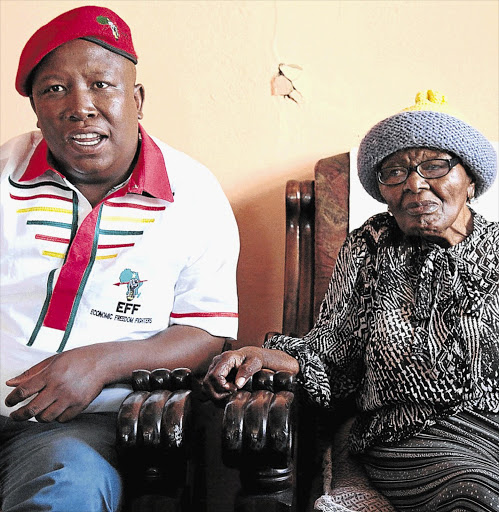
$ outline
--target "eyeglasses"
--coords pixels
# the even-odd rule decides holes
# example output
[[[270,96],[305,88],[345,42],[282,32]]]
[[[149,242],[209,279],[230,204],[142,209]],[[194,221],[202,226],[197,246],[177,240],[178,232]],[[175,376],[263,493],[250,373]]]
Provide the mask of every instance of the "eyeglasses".
[[[424,161],[415,166],[409,167],[405,167],[399,166],[383,168],[378,171],[377,174],[378,181],[382,184],[389,186],[399,185],[403,183],[407,180],[410,173],[414,171],[420,176],[425,179],[434,179],[442,177],[448,174],[452,168],[460,162],[459,158],[455,157],[450,159],[433,159]]]

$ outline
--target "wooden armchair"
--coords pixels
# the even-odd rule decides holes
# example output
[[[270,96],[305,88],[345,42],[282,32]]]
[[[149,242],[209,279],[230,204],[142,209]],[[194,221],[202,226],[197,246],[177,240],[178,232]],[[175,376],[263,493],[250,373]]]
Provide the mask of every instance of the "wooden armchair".
[[[290,376],[261,371],[226,406],[222,431],[223,452],[226,463],[240,469],[242,489],[236,502],[236,512],[276,511],[289,512],[315,510],[333,511],[346,510],[393,512],[391,505],[371,487],[363,469],[354,458],[348,455],[346,441],[353,412],[353,404],[347,401],[337,406],[333,414],[305,403]],[[348,232],[349,188],[350,158],[348,152],[318,161],[315,168],[315,181],[288,181],[286,191],[286,235],[283,333],[301,337],[311,329],[326,291],[339,250]],[[280,411],[273,415],[274,407]]]
[[[234,508],[234,498],[240,487],[238,472],[227,468],[222,464],[220,427],[222,420],[223,410],[205,397],[201,390],[200,378],[191,374],[190,369],[182,368],[171,370],[161,368],[153,371],[137,370],[132,375],[133,392],[122,402],[117,421],[117,447],[125,494],[122,512],[232,512]]]
[[[118,413],[117,428],[117,446],[124,483],[124,509],[128,512],[148,511],[163,512],[175,512],[188,509],[194,498],[190,495],[188,466],[191,456],[191,425],[193,405],[191,372],[187,369],[181,368],[176,370],[158,369],[153,371],[137,370],[133,372],[132,381],[133,391],[122,404]]]

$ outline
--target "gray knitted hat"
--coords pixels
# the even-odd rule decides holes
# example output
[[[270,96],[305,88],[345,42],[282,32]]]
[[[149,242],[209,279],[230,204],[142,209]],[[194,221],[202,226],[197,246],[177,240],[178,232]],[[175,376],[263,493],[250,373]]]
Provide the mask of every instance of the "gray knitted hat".
[[[423,99],[422,93],[418,93],[415,106],[411,107],[376,124],[363,139],[359,147],[357,163],[359,179],[368,193],[378,201],[386,203],[380,193],[376,173],[379,164],[388,156],[400,150],[415,147],[424,147],[446,151],[459,157],[464,165],[475,178],[475,198],[484,193],[493,184],[497,171],[497,155],[491,143],[477,130],[463,121],[447,112],[445,97],[429,90]]]

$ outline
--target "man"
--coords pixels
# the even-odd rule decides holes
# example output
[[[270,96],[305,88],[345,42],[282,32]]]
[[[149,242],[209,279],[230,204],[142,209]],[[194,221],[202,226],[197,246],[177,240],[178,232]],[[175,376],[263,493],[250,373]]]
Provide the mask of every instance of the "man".
[[[180,367],[202,370],[222,348],[225,339],[237,337],[237,302],[235,276],[239,245],[237,228],[230,206],[215,178],[205,167],[149,135],[140,127],[145,87],[135,83],[137,57],[128,25],[110,9],[84,6],[62,14],[38,30],[27,43],[21,55],[16,81],[16,91],[29,98],[41,131],[23,135],[5,144],[1,150],[1,339],[0,470],[3,512],[27,510],[79,511],[118,510],[122,487],[115,467],[114,434],[117,408],[131,389],[125,384],[135,368]]]

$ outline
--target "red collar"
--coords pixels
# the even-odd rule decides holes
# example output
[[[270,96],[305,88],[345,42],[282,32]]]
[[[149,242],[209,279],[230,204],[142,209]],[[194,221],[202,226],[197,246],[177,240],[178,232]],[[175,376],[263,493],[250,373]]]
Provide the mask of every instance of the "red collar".
[[[137,194],[141,194],[145,192],[155,197],[171,202],[173,202],[173,197],[162,152],[156,144],[140,125],[139,127],[142,138],[141,148],[138,160],[133,170],[127,185],[124,189],[124,193],[130,192]],[[42,139],[36,148],[20,181],[29,181],[39,177],[44,174],[47,170],[52,170],[62,176],[49,162],[49,151],[45,139]]]

